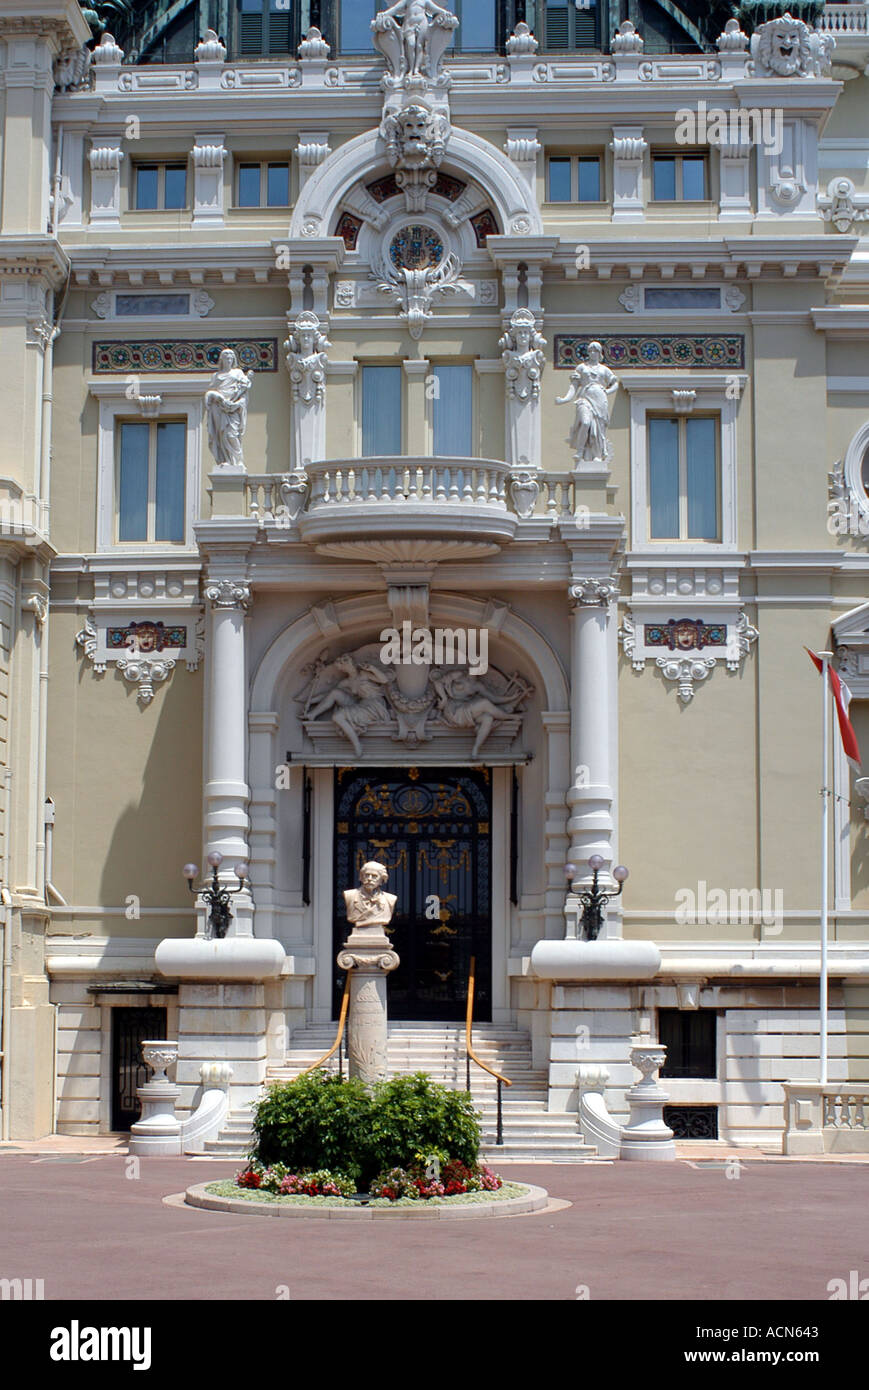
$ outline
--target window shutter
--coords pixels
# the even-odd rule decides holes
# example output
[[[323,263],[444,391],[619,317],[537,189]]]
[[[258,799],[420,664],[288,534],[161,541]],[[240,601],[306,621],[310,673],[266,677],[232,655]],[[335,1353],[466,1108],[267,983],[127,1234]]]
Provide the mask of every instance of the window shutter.
[[[576,36],[575,43],[575,48],[597,48],[596,17],[596,10],[592,8],[588,10],[583,9],[577,10],[575,16],[575,32]]]
[[[240,54],[243,56],[258,55],[262,53],[263,26],[263,18],[261,13],[244,13],[240,14]]]
[[[567,49],[569,45],[569,13],[567,4],[546,4],[546,48],[551,49]]]
[[[288,11],[270,12],[269,19],[269,53],[289,53],[291,49],[291,17]]]

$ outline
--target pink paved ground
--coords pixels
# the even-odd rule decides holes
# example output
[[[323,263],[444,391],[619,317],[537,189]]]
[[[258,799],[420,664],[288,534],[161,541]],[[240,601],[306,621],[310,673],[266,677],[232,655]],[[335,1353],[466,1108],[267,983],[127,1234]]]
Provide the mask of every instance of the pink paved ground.
[[[459,1299],[575,1300],[577,1285],[586,1285],[592,1300],[672,1299],[829,1300],[828,1282],[856,1270],[869,1277],[869,1165],[742,1161],[739,1178],[728,1178],[722,1159],[692,1164],[505,1165],[504,1176],[544,1185],[553,1197],[573,1203],[568,1209],[539,1215],[452,1223],[364,1223],[288,1221],[213,1213],[165,1204],[161,1199],[192,1184],[233,1175],[238,1163],[166,1159],[142,1160],[139,1179],[128,1178],[123,1154],[24,1153],[0,1150],[0,1277],[45,1279],[45,1299],[274,1300],[278,1286],[288,1286],[292,1300]]]

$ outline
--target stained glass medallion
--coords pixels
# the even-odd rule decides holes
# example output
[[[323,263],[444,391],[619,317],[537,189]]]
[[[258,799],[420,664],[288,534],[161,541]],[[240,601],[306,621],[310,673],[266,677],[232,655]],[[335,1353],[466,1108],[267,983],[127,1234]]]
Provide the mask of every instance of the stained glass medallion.
[[[389,249],[390,260],[397,269],[419,270],[437,266],[444,258],[444,245],[437,233],[431,228],[423,224],[411,224],[401,228],[392,240]]]

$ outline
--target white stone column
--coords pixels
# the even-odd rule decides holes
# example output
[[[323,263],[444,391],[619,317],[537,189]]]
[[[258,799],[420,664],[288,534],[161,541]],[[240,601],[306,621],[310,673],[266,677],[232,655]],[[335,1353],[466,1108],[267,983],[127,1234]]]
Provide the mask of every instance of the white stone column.
[[[244,581],[221,579],[207,583],[205,594],[211,605],[211,638],[209,654],[209,706],[205,811],[207,851],[218,850],[225,860],[221,877],[229,878],[235,887],[234,864],[248,858],[249,791],[246,776],[247,680],[245,628],[246,611],[250,601],[250,586]],[[251,935],[250,900],[246,891],[234,899],[230,934]]]
[[[572,783],[567,795],[569,811],[568,830],[570,842],[569,860],[581,868],[575,883],[591,882],[591,875],[586,866],[591,854],[600,854],[605,862],[604,876],[612,865],[613,797],[610,766],[612,686],[617,676],[610,633],[610,604],[618,597],[618,586],[610,576],[575,579],[568,592],[573,608],[571,623],[571,743]],[[605,925],[601,936],[610,934]]]

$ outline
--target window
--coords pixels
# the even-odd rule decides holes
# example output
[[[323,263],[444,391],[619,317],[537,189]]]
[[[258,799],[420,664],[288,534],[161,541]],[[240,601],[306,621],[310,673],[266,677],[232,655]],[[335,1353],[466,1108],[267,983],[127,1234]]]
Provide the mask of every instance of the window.
[[[339,50],[341,54],[366,53],[373,52],[371,23],[376,12],[384,6],[377,0],[341,0],[339,20]]]
[[[538,21],[534,31],[538,39],[542,38],[544,49],[551,51],[561,51],[575,49],[592,49],[600,47],[599,27],[601,6],[598,0],[546,0],[542,0],[537,12],[542,11],[542,24]]]
[[[396,456],[402,453],[402,370],[400,366],[364,366],[362,372],[362,456]]]
[[[434,365],[435,388],[433,398],[433,452],[435,456],[458,457],[470,457],[473,451],[472,446],[473,421],[472,410],[472,392],[473,370],[469,364]]]
[[[245,162],[237,165],[237,187],[236,206],[244,208],[251,207],[288,207],[290,202],[290,171],[288,163],[254,162],[249,163]]]
[[[135,206],[137,210],[177,210],[187,207],[187,173],[186,162],[174,163],[136,164],[135,169]]]
[[[717,1073],[716,1048],[717,1015],[710,1010],[658,1009],[658,1035],[660,1042],[667,1047],[667,1059],[660,1072],[662,1078],[716,1079]]]
[[[651,540],[719,540],[719,422],[715,415],[691,415],[682,417],[650,417],[648,422],[649,498],[649,536]]]
[[[654,201],[704,201],[708,196],[707,162],[705,155],[652,155],[652,195]]]
[[[161,420],[151,422],[119,421],[117,432],[117,481],[116,492],[117,542],[122,543],[149,542],[183,542],[185,538],[185,482],[187,441],[185,421]]]
[[[551,156],[548,161],[548,201],[580,203],[601,201],[601,157],[596,156]]]
[[[471,52],[494,52],[496,48],[496,0],[446,0],[445,7],[455,12],[461,22],[459,28],[455,33],[451,47],[456,51]]]
[[[238,31],[238,51],[241,56],[253,56],[277,53],[290,53],[293,49],[293,0],[239,0]]]

